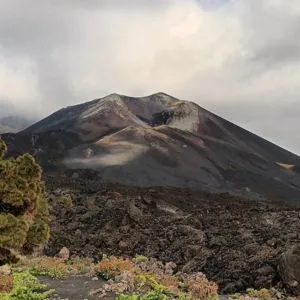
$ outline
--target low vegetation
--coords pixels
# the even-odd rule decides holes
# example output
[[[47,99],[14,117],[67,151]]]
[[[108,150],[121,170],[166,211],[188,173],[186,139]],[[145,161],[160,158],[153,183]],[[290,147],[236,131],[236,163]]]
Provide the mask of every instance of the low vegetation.
[[[49,295],[53,292],[53,290],[49,290],[46,285],[39,283],[38,279],[28,271],[16,272],[11,275],[6,275],[6,281],[1,281],[0,290],[0,300],[39,300],[48,299]]]
[[[205,276],[201,273],[187,274],[174,272],[176,265],[172,263],[163,264],[155,259],[149,259],[143,256],[137,256],[131,260],[112,256],[110,257],[105,257],[96,265],[95,270],[99,276],[109,282],[97,292],[103,297],[108,293],[112,292],[119,295],[116,299],[203,299],[210,300],[217,299],[218,292],[218,288],[216,284],[207,280]]]
[[[94,270],[95,266],[91,259],[75,257],[65,262],[61,259],[57,257],[38,256],[40,257],[24,257],[13,267],[17,270],[29,270],[32,275],[39,276],[48,276],[52,278],[62,279],[68,276],[81,274],[82,275],[95,274]]]
[[[202,273],[189,274],[180,273],[174,274],[175,264],[171,263],[164,264],[154,259],[141,256],[137,256],[133,259],[111,256],[104,256],[100,263],[94,264],[90,259],[75,257],[65,261],[57,257],[43,257],[23,257],[17,264],[13,265],[11,269],[13,275],[6,275],[6,284],[1,288],[2,295],[0,299],[24,299],[22,298],[13,298],[14,293],[20,293],[19,287],[22,282],[18,279],[21,275],[18,274],[28,275],[30,284],[24,281],[23,282],[26,287],[25,293],[31,293],[29,299],[46,299],[42,297],[50,293],[44,291],[40,294],[36,294],[36,290],[45,290],[46,286],[38,285],[36,278],[39,276],[48,276],[59,279],[72,275],[84,274],[92,276],[97,276],[105,281],[105,284],[99,284],[101,288],[91,293],[96,294],[100,297],[104,297],[109,293],[116,295],[116,299],[189,299],[212,300],[217,299],[217,293],[218,289],[216,284],[207,280]]]
[[[62,258],[41,256],[42,257],[22,257],[18,263],[6,268],[0,269],[0,300],[15,300],[19,299],[34,300],[47,299],[54,290],[49,290],[47,286],[39,283],[37,278],[40,276],[46,276],[59,279],[74,275],[84,275],[93,278],[99,277],[99,289],[90,291],[90,295],[96,295],[100,298],[104,298],[108,295],[115,295],[115,299],[122,300],[166,300],[170,299],[187,300],[218,300],[218,288],[216,284],[210,281],[201,272],[188,274],[179,272],[175,273],[176,265],[170,262],[165,264],[155,259],[142,256],[137,256],[133,259],[111,256],[104,256],[99,263],[93,263],[91,259],[75,257],[63,262]],[[258,290],[248,289],[246,294],[235,294],[230,296],[228,300],[271,300],[280,299],[275,297],[275,293],[265,289]]]
[[[229,297],[229,300],[275,300],[277,299],[269,290],[265,289],[258,290],[252,289],[248,289],[246,295],[238,294],[233,295]]]

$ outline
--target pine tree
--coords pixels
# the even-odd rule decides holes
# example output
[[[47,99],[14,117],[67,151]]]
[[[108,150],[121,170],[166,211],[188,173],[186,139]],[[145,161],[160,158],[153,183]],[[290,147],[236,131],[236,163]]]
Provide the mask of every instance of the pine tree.
[[[41,178],[42,173],[40,167],[35,161],[33,157],[29,154],[25,154],[15,159],[4,159],[7,148],[3,140],[0,137],[0,265],[7,262],[11,261],[16,253],[23,250],[30,252],[47,241],[49,237],[49,225],[48,227],[49,215],[48,206],[44,194],[44,184]]]

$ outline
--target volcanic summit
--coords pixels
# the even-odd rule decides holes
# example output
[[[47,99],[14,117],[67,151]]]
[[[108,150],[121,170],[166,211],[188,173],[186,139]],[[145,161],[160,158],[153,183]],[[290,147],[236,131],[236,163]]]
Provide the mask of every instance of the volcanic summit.
[[[115,94],[74,106],[63,108],[20,132],[2,135],[12,156],[25,152],[30,152],[36,157],[46,171],[88,169],[95,170],[101,180],[128,185],[149,187],[154,186],[168,186],[207,190],[215,192],[229,192],[250,197],[272,197],[273,199],[297,202],[300,191],[300,157],[287,151],[264,139],[206,110],[193,102],[180,100],[163,93],[158,93],[145,97],[131,97]]]

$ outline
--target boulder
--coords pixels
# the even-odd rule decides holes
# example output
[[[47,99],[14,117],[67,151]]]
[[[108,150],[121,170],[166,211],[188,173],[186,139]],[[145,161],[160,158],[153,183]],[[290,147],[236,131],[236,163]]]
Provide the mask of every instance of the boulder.
[[[59,252],[57,256],[59,258],[63,260],[63,261],[67,261],[69,259],[70,253],[69,249],[67,247],[63,247]]]
[[[300,245],[296,245],[284,253],[283,253],[279,262],[279,273],[282,279],[282,280],[288,289],[292,292],[297,295],[300,295]]]

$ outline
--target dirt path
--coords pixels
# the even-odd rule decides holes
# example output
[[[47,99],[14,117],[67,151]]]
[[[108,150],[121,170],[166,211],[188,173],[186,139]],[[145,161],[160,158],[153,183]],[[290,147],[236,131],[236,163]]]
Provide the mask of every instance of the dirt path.
[[[89,277],[83,276],[73,276],[60,280],[47,277],[39,277],[40,281],[47,284],[50,288],[55,289],[55,291],[48,300],[92,300],[99,299],[96,295],[92,296],[89,296],[89,292],[93,290],[99,289],[105,282],[101,280],[93,280]],[[114,299],[116,298],[112,295],[106,297],[103,299]]]

